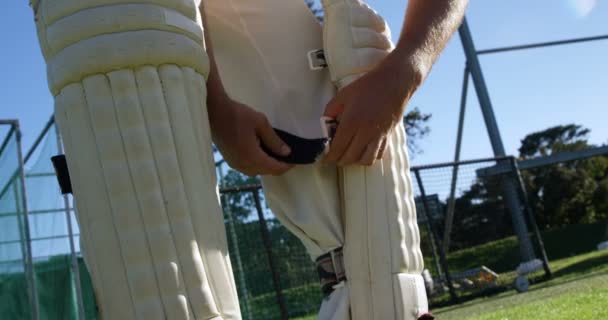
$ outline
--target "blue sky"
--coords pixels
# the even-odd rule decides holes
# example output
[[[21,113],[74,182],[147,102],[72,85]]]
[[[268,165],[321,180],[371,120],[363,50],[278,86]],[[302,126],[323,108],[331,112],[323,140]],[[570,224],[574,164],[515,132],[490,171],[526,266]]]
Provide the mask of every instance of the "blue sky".
[[[558,124],[577,123],[592,129],[590,140],[598,145],[608,142],[608,40],[599,42],[484,56],[481,60],[502,137],[508,153],[516,153],[520,140],[528,133]],[[580,37],[608,34],[608,2],[597,0],[472,0],[467,15],[477,49]],[[48,92],[44,63],[38,47],[32,16],[26,0],[5,0],[0,15],[0,32],[3,42],[0,58],[3,62],[0,80],[0,118],[19,118],[22,123],[26,148],[31,144],[52,113],[52,98]],[[433,70],[427,81],[414,97],[409,105],[433,114],[430,135],[420,143],[424,153],[414,156],[413,164],[448,161],[453,158],[464,58],[459,39],[455,36]],[[491,156],[491,150],[474,91],[469,91],[462,158],[466,159]],[[396,40],[402,24],[407,1],[391,0],[371,0],[367,2],[388,20]]]

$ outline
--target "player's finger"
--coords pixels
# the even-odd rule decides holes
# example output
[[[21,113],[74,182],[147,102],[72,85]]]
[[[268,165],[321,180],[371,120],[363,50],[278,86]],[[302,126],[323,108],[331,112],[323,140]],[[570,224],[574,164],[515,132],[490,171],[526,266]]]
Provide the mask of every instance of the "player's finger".
[[[259,138],[264,145],[269,149],[276,154],[283,156],[289,155],[291,151],[289,147],[276,133],[268,121],[266,117],[262,115],[256,128],[256,132]]]
[[[255,170],[258,174],[265,175],[281,175],[294,166],[277,160],[267,155],[262,149],[258,149],[252,156],[252,160]]]
[[[376,155],[376,158],[379,160],[381,160],[383,157],[386,150],[387,142],[387,137],[383,137],[380,147]]]
[[[357,163],[362,156],[365,151],[365,149],[370,142],[369,135],[359,132],[352,140],[347,149],[339,160],[337,165],[344,166],[349,165]]]
[[[329,151],[324,159],[327,162],[333,163],[337,163],[339,159],[341,159],[348,148],[356,132],[354,126],[351,126],[348,119],[343,119],[338,125],[336,129],[336,133],[330,145]]]
[[[331,101],[327,103],[323,116],[328,117],[335,119],[337,118],[343,113],[344,109],[344,105],[340,98],[340,94],[336,95]]]
[[[368,166],[374,165],[373,164],[377,158],[377,155],[382,143],[383,139],[384,138],[380,138],[373,141],[367,145],[363,154],[359,160],[358,159],[358,164]]]

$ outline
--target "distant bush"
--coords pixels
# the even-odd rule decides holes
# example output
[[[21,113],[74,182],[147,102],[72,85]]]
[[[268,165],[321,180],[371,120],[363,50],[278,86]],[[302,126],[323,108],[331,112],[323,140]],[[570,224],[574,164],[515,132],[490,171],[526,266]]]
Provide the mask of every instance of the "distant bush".
[[[520,263],[518,243],[515,236],[505,238],[469,248],[457,251],[448,254],[448,262],[450,271],[455,272],[477,267],[484,265],[496,272],[504,272],[513,271]],[[547,230],[541,232],[549,260],[555,260],[593,251],[600,242],[608,240],[608,222],[573,225]],[[425,266],[434,272],[433,256],[429,253],[425,253]]]

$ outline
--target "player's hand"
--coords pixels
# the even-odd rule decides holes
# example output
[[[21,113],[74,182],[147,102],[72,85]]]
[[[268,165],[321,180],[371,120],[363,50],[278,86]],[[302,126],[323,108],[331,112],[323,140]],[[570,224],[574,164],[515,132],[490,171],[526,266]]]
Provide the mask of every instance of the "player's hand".
[[[413,93],[422,81],[420,74],[413,65],[409,66],[401,59],[404,58],[393,51],[372,70],[338,92],[336,96],[326,105],[325,116],[339,119],[339,123],[328,153],[325,157],[325,161],[343,166],[356,164],[361,165],[372,165],[377,159],[381,159],[384,153],[387,138],[393,129],[402,119],[406,105]]]
[[[282,162],[269,156],[261,147],[261,142],[276,154],[287,156],[291,152],[289,148],[275,133],[265,115],[227,97],[226,97],[212,103],[220,103],[209,110],[209,118],[213,140],[228,164],[233,168],[249,176],[262,175],[281,175],[293,166]]]

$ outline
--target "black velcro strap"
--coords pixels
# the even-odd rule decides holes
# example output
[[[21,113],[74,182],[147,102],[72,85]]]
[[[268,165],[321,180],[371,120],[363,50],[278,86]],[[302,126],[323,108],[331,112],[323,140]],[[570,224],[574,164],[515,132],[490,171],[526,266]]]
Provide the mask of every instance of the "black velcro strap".
[[[72,186],[66,158],[65,155],[59,155],[51,157],[51,158],[62,194],[72,194]]]
[[[324,152],[329,140],[327,138],[309,139],[302,138],[282,130],[274,128],[275,133],[281,138],[281,140],[287,144],[291,150],[291,153],[287,156],[279,156],[262,143],[261,144],[261,148],[270,156],[280,161],[291,164],[313,164]]]
[[[320,280],[321,287],[324,297],[329,296],[333,290],[333,287],[346,279],[343,260],[343,252],[341,247],[329,252],[321,256],[316,259],[316,265]]]

